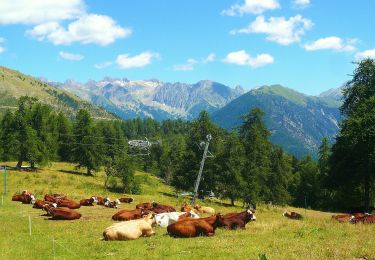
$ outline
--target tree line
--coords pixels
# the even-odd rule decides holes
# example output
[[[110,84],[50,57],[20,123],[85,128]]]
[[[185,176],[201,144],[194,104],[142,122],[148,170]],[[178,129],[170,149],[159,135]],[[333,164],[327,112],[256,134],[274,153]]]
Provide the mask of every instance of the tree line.
[[[308,156],[297,158],[288,154],[280,147],[270,142],[271,133],[267,128],[263,119],[264,112],[255,107],[242,117],[242,125],[230,131],[221,128],[211,121],[209,114],[205,110],[192,122],[180,120],[169,120],[158,122],[152,119],[111,120],[94,120],[86,110],[79,110],[73,119],[30,97],[21,97],[16,112],[8,111],[1,120],[0,131],[0,161],[17,161],[17,167],[21,167],[23,162],[28,162],[32,167],[54,161],[64,161],[76,163],[77,168],[85,168],[88,176],[103,167],[106,174],[105,186],[109,188],[128,193],[140,193],[140,183],[134,175],[135,168],[155,174],[179,191],[192,191],[198,173],[203,151],[201,142],[206,140],[207,133],[212,135],[209,150],[213,157],[207,158],[200,187],[203,193],[211,191],[221,198],[229,200],[233,205],[235,201],[241,201],[245,205],[255,205],[259,203],[267,203],[332,210],[347,210],[351,207],[360,206],[367,207],[374,202],[375,138],[375,60],[368,59],[359,63],[352,80],[347,83],[344,92],[344,100],[341,109],[344,118],[340,125],[340,131],[334,144],[330,144],[327,138],[323,138],[319,148],[317,161]],[[145,139],[160,140],[161,144],[151,146],[149,155],[141,156],[131,156],[127,141],[134,139]]]

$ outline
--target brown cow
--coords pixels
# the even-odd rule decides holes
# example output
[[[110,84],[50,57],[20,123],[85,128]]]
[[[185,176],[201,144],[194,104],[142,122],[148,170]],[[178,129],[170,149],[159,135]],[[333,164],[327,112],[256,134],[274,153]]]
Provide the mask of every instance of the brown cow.
[[[303,218],[301,214],[294,212],[290,212],[290,213],[286,211],[282,214],[282,215],[290,219],[297,220],[301,220]]]
[[[356,223],[362,222],[364,224],[370,224],[375,223],[375,215],[368,214],[364,214],[364,216],[363,216],[358,217],[352,216],[349,222],[353,224],[358,224]]]
[[[362,217],[366,215],[363,213],[355,213],[353,214],[344,214],[332,215],[332,219],[334,219],[341,223],[347,222],[351,221],[350,220],[353,216],[356,217]]]
[[[130,197],[132,198],[119,198],[118,201],[122,203],[130,203],[134,201],[134,198]],[[118,204],[120,204],[119,202]]]
[[[148,214],[149,212],[148,210],[140,209],[136,209],[132,210],[122,210],[118,212],[112,216],[112,219],[118,221],[124,221],[138,219],[142,218],[143,216]]]
[[[153,201],[151,210],[155,212],[156,214],[170,212],[176,212],[176,209],[173,207],[168,205],[164,205],[156,202],[154,202]]]
[[[186,238],[191,237],[195,237],[200,235],[213,236],[215,232],[215,230],[219,224],[222,216],[219,214],[207,218],[195,219],[186,218],[177,222],[173,223],[167,227],[168,234],[175,237],[181,237]]]
[[[140,208],[147,209],[151,209],[152,207],[152,203],[147,202],[145,203],[140,203],[136,205],[137,210],[138,209]]]
[[[46,194],[44,198],[45,201],[53,202],[55,203],[58,202],[56,201],[60,199],[64,199],[68,198],[64,195],[56,194]]]
[[[104,198],[100,196],[96,196],[97,201],[97,205],[101,205],[105,206],[105,204],[108,200],[109,201],[111,200],[107,197],[108,198]]]
[[[35,197],[32,193],[25,190],[20,194],[16,194],[12,196],[12,201],[19,201],[23,203],[24,204],[30,204],[34,203],[35,199]]]
[[[229,229],[233,230],[238,228],[245,229],[246,224],[250,221],[255,221],[256,219],[254,213],[251,209],[247,209],[246,211],[238,213],[231,213],[224,215],[221,219],[220,226]]]
[[[70,209],[77,209],[81,207],[82,206],[78,203],[70,199],[57,199],[56,201],[57,207],[66,207]]]
[[[192,211],[196,213],[196,214],[200,213],[195,209],[194,209],[192,205],[190,205],[185,202],[184,202],[182,206],[181,207],[181,212],[188,212]]]
[[[38,200],[40,199],[36,200],[33,206],[33,208],[39,209],[43,209],[43,206],[46,205],[53,205],[53,204],[57,206],[57,204],[56,203],[48,202],[50,201]]]
[[[54,207],[49,205],[45,205],[44,208],[46,210],[48,214],[52,216],[51,220],[70,220],[79,219],[81,216],[81,214],[71,209],[67,208],[54,208]]]
[[[88,199],[84,199],[80,200],[80,205],[83,206],[95,206],[93,205],[94,201],[96,204],[98,201],[96,197],[94,196]]]

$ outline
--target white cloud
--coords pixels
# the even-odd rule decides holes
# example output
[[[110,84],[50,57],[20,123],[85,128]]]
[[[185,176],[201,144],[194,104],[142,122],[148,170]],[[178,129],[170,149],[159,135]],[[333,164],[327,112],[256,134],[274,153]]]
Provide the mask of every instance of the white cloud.
[[[248,27],[236,30],[233,30],[229,33],[233,34],[237,34],[241,33],[245,34],[254,33],[263,33],[267,35],[266,40],[273,41],[283,45],[288,45],[295,42],[299,42],[301,40],[301,36],[304,35],[305,31],[309,29],[313,26],[313,22],[310,20],[305,18],[300,15],[297,15],[288,19],[284,17],[270,17],[267,22],[263,16],[258,16]]]
[[[215,61],[216,57],[217,56],[213,53],[210,53],[204,60],[203,58],[203,63],[207,64],[208,63]]]
[[[304,47],[307,51],[328,50],[332,50],[346,52],[351,52],[356,50],[356,47],[353,45],[355,44],[357,40],[356,39],[352,39],[345,41],[344,40],[340,38],[335,36],[331,36],[331,37],[322,38],[315,41],[314,42],[305,44]]]
[[[77,18],[85,13],[85,5],[83,0],[65,0],[61,1],[55,0],[0,0],[0,24],[38,24]]]
[[[174,71],[189,71],[194,70],[194,65],[198,63],[198,61],[194,59],[190,58],[190,60],[189,58],[185,64],[174,65],[173,68]]]
[[[37,25],[32,30],[28,30],[26,34],[41,41],[46,40],[50,41],[55,45],[67,45],[75,42],[79,42],[86,44],[95,43],[104,46],[112,43],[119,38],[124,38],[128,36],[132,33],[132,30],[128,28],[124,28],[120,26],[109,16],[93,14],[88,14],[69,24],[66,30],[59,23],[53,22]]]
[[[3,53],[5,50],[5,48],[1,46],[0,47],[0,53]]]
[[[356,57],[359,61],[360,60],[368,58],[375,59],[375,49],[370,49],[362,52],[358,52],[356,55]]]
[[[134,56],[130,56],[129,54],[122,54],[117,56],[116,62],[119,66],[119,67],[123,69],[140,68],[150,64],[153,58],[158,58],[160,54],[147,51]]]
[[[98,69],[102,69],[110,66],[114,63],[111,61],[107,61],[99,64],[95,64],[94,67]]]
[[[227,55],[223,61],[224,62],[226,63],[239,65],[244,66],[249,66],[253,68],[257,68],[265,66],[274,62],[274,58],[269,54],[260,54],[255,57],[250,56],[245,50],[241,50],[236,52],[232,52],[228,54]]]
[[[304,8],[308,7],[310,4],[310,0],[294,0],[293,3],[293,4],[295,7]]]
[[[245,0],[245,1],[242,5],[237,3],[233,5],[228,9],[222,11],[222,14],[230,16],[237,16],[237,15],[241,16],[245,14],[251,13],[252,14],[260,14],[268,10],[272,10],[280,8],[280,4],[279,4],[278,0]]]
[[[59,55],[60,57],[67,60],[79,61],[83,59],[84,57],[83,55],[70,53],[65,52],[61,51],[60,50]]]

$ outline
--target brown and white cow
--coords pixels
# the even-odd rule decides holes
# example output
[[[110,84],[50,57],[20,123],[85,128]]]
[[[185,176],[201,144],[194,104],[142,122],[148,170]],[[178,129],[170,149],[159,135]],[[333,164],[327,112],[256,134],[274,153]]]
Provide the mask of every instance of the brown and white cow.
[[[167,229],[169,236],[188,238],[189,237],[196,237],[202,235],[209,236],[213,236],[216,228],[217,228],[221,221],[222,215],[218,214],[207,218],[193,219],[189,218],[178,221],[168,226]]]
[[[360,223],[367,224],[371,224],[375,223],[375,215],[369,214],[364,214],[364,216],[357,216],[359,217],[352,216],[349,222],[353,224],[356,224],[362,222]]]
[[[52,205],[53,203],[51,202],[37,199],[34,203],[33,208],[39,209],[43,209],[43,206],[46,205]]]
[[[94,195],[93,197],[86,199],[84,199],[80,200],[80,205],[83,206],[94,206],[93,203],[97,203],[98,201],[96,197]]]
[[[31,204],[35,202],[35,197],[32,193],[25,190],[20,194],[16,194],[12,196],[12,201],[19,201],[23,203],[24,204]]]
[[[43,206],[43,207],[45,211],[46,210],[49,215],[51,215],[51,219],[54,220],[70,220],[79,219],[81,216],[81,214],[71,209],[67,208],[56,208],[52,206],[48,205]]]
[[[254,212],[250,209],[247,209],[246,211],[238,213],[231,213],[224,215],[221,219],[220,226],[231,230],[239,228],[244,229],[247,223],[251,221],[255,221],[256,219]]]
[[[284,216],[290,219],[296,220],[300,220],[304,217],[300,214],[295,212],[290,212],[286,211],[281,215]]]

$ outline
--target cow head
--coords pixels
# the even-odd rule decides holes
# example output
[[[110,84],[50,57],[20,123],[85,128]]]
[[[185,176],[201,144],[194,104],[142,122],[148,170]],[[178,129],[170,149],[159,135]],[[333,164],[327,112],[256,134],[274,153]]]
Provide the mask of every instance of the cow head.
[[[152,207],[157,207],[158,205],[158,203],[154,201],[151,203]]]
[[[286,211],[284,211],[282,215],[282,216],[286,216],[288,212]]]
[[[91,198],[93,201],[93,203],[97,203],[98,201],[97,197],[95,196],[91,197]]]
[[[115,202],[120,205],[121,203],[119,199],[116,199]]]
[[[192,210],[190,210],[189,213],[190,217],[195,218],[200,218],[200,216]]]
[[[134,198],[132,196],[129,201],[129,203],[133,202],[134,200]]]
[[[36,199],[34,195],[30,194],[32,195],[30,195],[32,205],[34,202],[35,204]]]
[[[250,218],[251,221],[255,221],[256,219],[256,218],[252,209],[247,209],[246,213]]]

